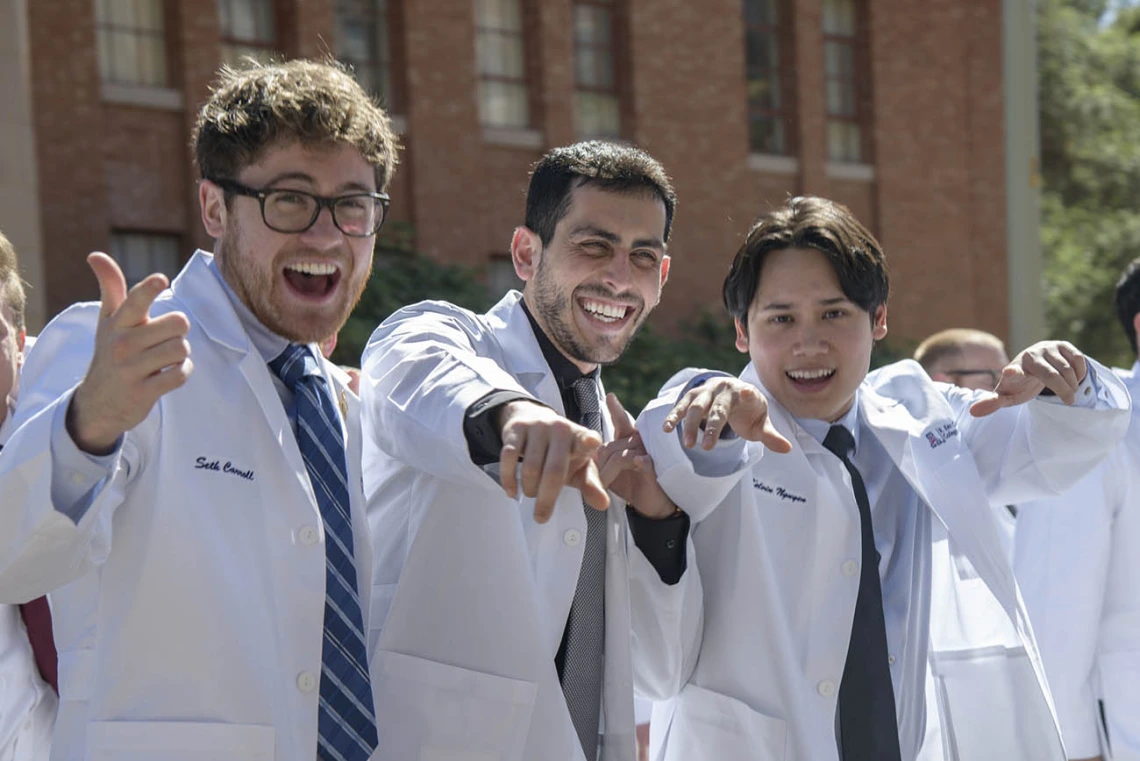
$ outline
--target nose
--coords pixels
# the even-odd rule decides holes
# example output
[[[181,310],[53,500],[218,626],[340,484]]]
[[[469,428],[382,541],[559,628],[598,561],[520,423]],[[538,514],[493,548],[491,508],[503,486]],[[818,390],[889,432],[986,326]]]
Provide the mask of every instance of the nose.
[[[633,272],[629,252],[618,250],[609,258],[603,278],[604,283],[616,293],[622,293],[633,287]]]
[[[795,338],[792,349],[794,355],[801,357],[810,357],[819,356],[827,353],[830,347],[823,331],[816,324],[809,322],[802,322],[797,324]]]
[[[300,234],[300,241],[305,245],[317,250],[331,250],[341,245],[343,240],[343,234],[334,223],[331,209],[327,207],[322,207],[314,224],[307,230]]]

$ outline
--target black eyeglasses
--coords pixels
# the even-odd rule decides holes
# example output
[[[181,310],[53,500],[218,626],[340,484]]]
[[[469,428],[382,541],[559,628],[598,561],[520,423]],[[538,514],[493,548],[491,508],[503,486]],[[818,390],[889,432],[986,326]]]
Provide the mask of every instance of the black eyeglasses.
[[[346,235],[353,237],[370,237],[377,233],[385,220],[390,201],[386,193],[369,192],[348,194],[334,197],[324,197],[298,190],[266,188],[256,189],[228,179],[210,179],[226,192],[255,198],[259,201],[263,220],[267,227],[277,232],[289,234],[303,233],[316,223],[322,208],[329,208],[335,226]]]
[[[996,387],[1001,373],[1001,370],[979,369],[952,369],[944,371],[946,375],[953,376],[985,375],[989,377],[990,381],[992,387]]]

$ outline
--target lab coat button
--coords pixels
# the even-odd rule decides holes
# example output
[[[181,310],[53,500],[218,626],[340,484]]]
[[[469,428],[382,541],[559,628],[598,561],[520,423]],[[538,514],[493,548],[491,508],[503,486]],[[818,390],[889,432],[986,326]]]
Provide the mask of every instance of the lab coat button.
[[[310,693],[317,687],[317,681],[313,673],[306,671],[299,673],[297,680],[297,685],[299,690],[304,693]]]
[[[314,526],[308,525],[301,528],[298,533],[298,537],[301,542],[306,545],[312,545],[317,543],[320,537],[318,529]]]
[[[78,485],[82,485],[84,482],[84,476],[80,472],[76,471],[72,471],[70,475],[70,479],[73,484]]]
[[[894,655],[889,655],[888,657],[888,661],[889,665],[893,665],[896,663],[896,659]]]
[[[857,575],[859,571],[859,564],[853,560],[848,560],[843,564],[842,569],[843,573],[847,576],[852,577]]]
[[[575,529],[570,529],[564,532],[563,537],[564,543],[568,546],[573,547],[580,544],[582,537],[581,532]]]
[[[829,680],[822,680],[817,686],[818,693],[823,697],[828,698],[832,697],[835,693],[835,684]]]

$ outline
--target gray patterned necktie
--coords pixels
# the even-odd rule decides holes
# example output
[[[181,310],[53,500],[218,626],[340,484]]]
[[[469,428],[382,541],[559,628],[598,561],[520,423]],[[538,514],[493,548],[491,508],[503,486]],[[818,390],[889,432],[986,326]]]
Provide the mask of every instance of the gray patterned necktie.
[[[604,666],[606,547],[607,514],[582,503],[588,526],[582,563],[565,633],[565,658],[562,679],[562,686],[572,720],[588,761],[596,760],[599,743],[598,735]],[[591,375],[574,381],[572,389],[579,412],[579,424],[602,433],[599,385]]]

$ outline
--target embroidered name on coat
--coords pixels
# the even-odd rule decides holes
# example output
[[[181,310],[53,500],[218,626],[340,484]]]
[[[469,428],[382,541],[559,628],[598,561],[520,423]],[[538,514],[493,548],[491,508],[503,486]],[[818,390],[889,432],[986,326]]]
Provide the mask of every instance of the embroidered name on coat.
[[[806,503],[806,498],[797,494],[792,493],[780,486],[772,486],[754,478],[754,488],[768,494],[772,494],[792,503]]]

